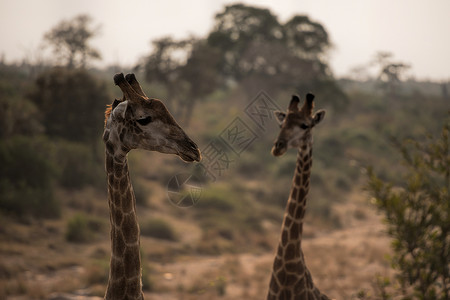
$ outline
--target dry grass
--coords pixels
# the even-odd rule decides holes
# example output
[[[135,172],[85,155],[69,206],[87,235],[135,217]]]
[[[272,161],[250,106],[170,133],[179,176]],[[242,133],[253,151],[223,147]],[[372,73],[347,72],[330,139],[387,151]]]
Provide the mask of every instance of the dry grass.
[[[254,248],[249,252],[244,252],[235,244],[223,237],[219,237],[202,228],[190,219],[195,213],[185,210],[186,218],[176,218],[167,214],[172,207],[153,201],[154,209],[140,210],[140,219],[163,216],[179,233],[179,241],[166,241],[142,236],[141,245],[144,260],[152,286],[152,292],[146,292],[148,298],[169,300],[174,299],[244,299],[255,300],[264,298],[267,290],[273,257],[273,250],[277,244],[280,224],[274,219],[266,219],[261,222],[264,229],[263,246]],[[45,299],[56,293],[74,293],[81,290],[94,296],[103,297],[107,277],[109,254],[109,238],[107,234],[100,240],[82,245],[68,243],[64,238],[65,220],[55,220],[29,224],[11,224],[0,232],[0,254],[2,258],[0,265],[0,299],[19,299],[24,298]],[[318,287],[334,299],[376,299],[376,274],[384,276],[392,274],[384,258],[389,251],[389,239],[383,232],[383,226],[378,215],[358,197],[333,207],[332,213],[344,228],[333,230],[325,230],[310,223],[306,223],[303,247],[308,266]],[[164,207],[159,213],[154,207]],[[228,254],[223,254],[224,248]]]

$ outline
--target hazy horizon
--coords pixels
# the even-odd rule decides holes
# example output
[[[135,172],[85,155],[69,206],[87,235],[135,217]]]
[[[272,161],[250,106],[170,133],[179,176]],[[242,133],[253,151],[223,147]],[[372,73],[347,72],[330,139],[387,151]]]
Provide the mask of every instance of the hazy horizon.
[[[423,0],[405,0],[391,1],[387,0],[369,1],[346,0],[340,1],[318,0],[294,1],[296,0],[258,1],[247,0],[239,2],[270,9],[278,18],[280,22],[285,22],[295,15],[307,15],[313,20],[325,26],[333,45],[329,55],[330,66],[336,76],[349,75],[352,68],[367,64],[378,51],[391,52],[394,60],[406,63],[412,66],[407,75],[420,79],[443,80],[450,80],[450,42],[447,36],[450,30],[450,1],[444,0],[427,1]],[[0,29],[1,46],[0,54],[8,62],[19,61],[26,57],[33,59],[38,53],[43,35],[63,19],[69,19],[81,14],[89,14],[93,19],[93,26],[100,25],[100,34],[92,40],[92,45],[101,52],[103,59],[93,65],[100,66],[115,64],[127,66],[135,64],[138,59],[151,51],[151,40],[169,35],[179,39],[190,35],[205,37],[214,25],[214,15],[223,10],[224,6],[238,2],[225,0],[214,1],[200,0],[187,2],[172,0],[162,2],[138,0],[122,1],[90,0],[70,1],[47,0],[35,1],[20,0],[12,1],[0,0],[0,15],[2,22]]]

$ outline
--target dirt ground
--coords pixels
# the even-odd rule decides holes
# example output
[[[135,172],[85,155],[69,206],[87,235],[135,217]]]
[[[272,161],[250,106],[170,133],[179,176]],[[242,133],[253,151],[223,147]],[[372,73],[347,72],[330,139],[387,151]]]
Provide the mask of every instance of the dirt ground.
[[[335,299],[358,299],[363,296],[375,298],[375,280],[377,275],[385,276],[392,275],[385,256],[390,254],[390,240],[386,233],[380,218],[371,207],[357,201],[340,205],[335,208],[335,212],[343,217],[344,228],[327,232],[318,232],[306,224],[303,247],[306,261],[316,285],[325,293]],[[161,292],[148,294],[149,299],[265,299],[274,253],[246,254],[226,255],[218,257],[186,257],[175,263],[160,265],[156,267],[158,274],[155,284],[162,288]]]
[[[347,203],[334,205],[333,214],[340,219],[341,228],[325,231],[319,230],[310,225],[305,224],[303,247],[306,261],[316,285],[325,293],[335,299],[361,299],[363,294],[367,299],[375,299],[376,290],[375,279],[377,275],[392,275],[386,257],[390,253],[389,240],[380,216],[375,212],[374,208],[359,196],[355,195],[354,199],[350,199]],[[78,264],[87,257],[108,254],[109,240],[104,240],[94,245],[87,246],[62,243],[57,240],[47,240],[58,231],[57,224],[46,223],[34,232],[29,232],[26,225],[14,225],[15,241],[0,244],[1,261],[0,266],[0,299],[20,300],[25,299],[100,299],[104,291],[103,278],[95,279],[103,271],[96,272],[96,267]],[[226,254],[221,256],[187,255],[178,255],[172,260],[144,260],[150,272],[153,291],[145,293],[146,299],[166,300],[211,299],[264,299],[266,295],[274,252],[270,250],[247,253]],[[273,241],[273,249],[278,242],[279,224],[268,223],[269,240]],[[186,224],[184,228],[190,232],[186,238],[192,243],[199,237],[195,229]],[[144,238],[141,242],[142,247],[155,247],[157,240]],[[7,228],[2,228],[2,234],[11,237]],[[160,251],[164,251],[167,247],[159,242]],[[85,278],[90,278],[89,285]],[[102,270],[107,269],[107,264]],[[32,267],[26,266],[31,263]]]

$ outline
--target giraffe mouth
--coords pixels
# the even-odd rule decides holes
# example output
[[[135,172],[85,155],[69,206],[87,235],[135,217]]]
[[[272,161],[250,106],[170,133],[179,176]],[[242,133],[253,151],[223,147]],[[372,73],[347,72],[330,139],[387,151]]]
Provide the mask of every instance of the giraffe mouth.
[[[197,146],[192,140],[188,140],[186,145],[183,147],[182,151],[179,151],[178,154],[181,159],[187,162],[195,162],[193,161],[199,162],[201,159],[201,155],[200,151]]]
[[[272,155],[277,157],[283,155],[287,150],[287,144],[285,141],[279,140],[274,143],[274,145],[271,151]]]
[[[201,159],[201,155],[199,150],[197,148],[196,151],[190,152],[182,152],[178,153],[179,156],[183,161],[188,162],[199,162]]]

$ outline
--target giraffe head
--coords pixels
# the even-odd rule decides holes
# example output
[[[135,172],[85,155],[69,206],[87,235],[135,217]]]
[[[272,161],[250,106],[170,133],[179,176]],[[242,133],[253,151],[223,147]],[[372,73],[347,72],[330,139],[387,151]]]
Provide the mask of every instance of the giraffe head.
[[[302,148],[309,145],[312,141],[311,131],[313,127],[323,120],[325,114],[325,110],[319,110],[313,115],[314,101],[314,95],[309,93],[306,96],[306,100],[300,110],[298,107],[300,100],[298,96],[293,95],[288,108],[287,113],[276,111],[275,115],[280,124],[281,129],[272,149],[272,154],[275,156],[281,156],[290,148]]]
[[[123,94],[123,98],[119,100],[116,99],[113,104],[108,107],[105,114],[105,129],[103,137],[106,144],[107,150],[114,153],[117,152],[124,154],[133,149],[141,149],[170,154],[176,154],[183,160],[189,162],[196,161],[200,161],[201,155],[197,146],[187,135],[174,119],[165,106],[159,99],[149,99],[144,93],[134,75],[129,73],[126,77],[121,73],[114,76],[114,83],[119,86]]]

